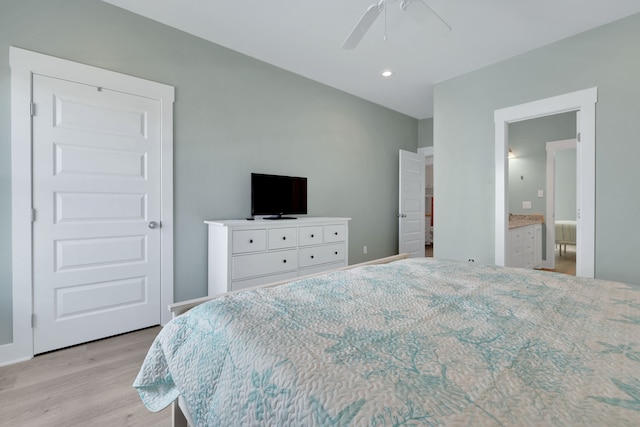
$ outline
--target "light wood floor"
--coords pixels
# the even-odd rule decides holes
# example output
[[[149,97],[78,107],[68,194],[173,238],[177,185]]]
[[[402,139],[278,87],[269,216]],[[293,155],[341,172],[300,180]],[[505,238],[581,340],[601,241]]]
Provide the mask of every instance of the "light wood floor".
[[[553,269],[540,268],[540,270],[549,271],[576,276],[576,245],[567,245],[565,250],[564,246],[562,255],[559,254],[559,251],[556,247],[555,252],[555,268]]]
[[[559,254],[559,250],[555,249],[555,267],[553,271],[566,274],[572,275],[576,275],[576,245],[566,245],[566,250],[563,246],[563,252],[561,257]]]
[[[161,327],[154,327],[37,356],[29,361],[0,368],[0,426],[171,426],[171,407],[152,414],[145,408],[132,385],[148,349]]]

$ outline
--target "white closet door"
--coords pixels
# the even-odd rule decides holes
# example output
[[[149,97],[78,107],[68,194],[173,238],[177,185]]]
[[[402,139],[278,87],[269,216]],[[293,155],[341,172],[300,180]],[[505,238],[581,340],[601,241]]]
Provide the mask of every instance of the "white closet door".
[[[153,228],[160,218],[160,101],[116,91],[38,75],[33,76],[33,100],[36,108],[33,120],[33,205],[35,210],[34,235],[34,353],[40,353],[153,325],[160,324],[160,229]]]
[[[399,253],[410,253],[412,257],[425,257],[425,158],[423,154],[400,150],[399,163],[399,212],[398,216],[399,222]]]

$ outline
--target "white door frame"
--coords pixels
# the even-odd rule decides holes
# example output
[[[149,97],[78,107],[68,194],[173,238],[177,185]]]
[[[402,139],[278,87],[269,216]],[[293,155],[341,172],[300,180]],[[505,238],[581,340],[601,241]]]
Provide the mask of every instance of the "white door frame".
[[[578,129],[580,129],[581,137],[577,147],[577,247],[581,250],[577,259],[576,276],[594,278],[595,265],[595,105],[597,101],[597,87],[586,89],[498,110],[494,112],[495,130],[495,264],[504,267],[506,258],[506,241],[508,222],[507,196],[508,192],[508,125],[515,122],[572,111],[578,111]]]
[[[547,196],[546,205],[546,216],[547,220],[546,235],[546,258],[542,264],[542,268],[555,269],[555,225],[554,227],[556,205],[555,201],[556,187],[555,181],[556,169],[556,152],[562,150],[577,149],[577,144],[576,139],[567,139],[569,140],[550,141],[546,143],[546,192]]]
[[[170,320],[170,311],[162,309],[173,302],[173,114],[174,88],[170,86],[17,48],[10,47],[11,86],[12,216],[12,272],[13,342],[0,346],[0,366],[33,358],[32,306],[33,290],[32,272],[33,264],[32,253],[32,140],[31,119],[32,75],[37,74],[84,83],[98,87],[110,85],[128,93],[159,100],[161,105],[161,320],[163,324]]]

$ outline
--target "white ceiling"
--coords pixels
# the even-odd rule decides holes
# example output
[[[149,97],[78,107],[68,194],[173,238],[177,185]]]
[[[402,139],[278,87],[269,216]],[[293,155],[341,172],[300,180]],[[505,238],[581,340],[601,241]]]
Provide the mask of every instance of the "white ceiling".
[[[385,39],[385,20],[382,14],[354,50],[342,50],[341,45],[366,9],[378,0],[103,0],[114,5],[184,31],[284,69],[419,119],[433,117],[433,88],[434,84],[604,24],[640,12],[640,0],[424,0],[454,28],[449,33],[433,19],[433,25],[419,25],[405,12],[401,11],[397,0],[388,6]],[[382,78],[379,72],[389,67],[396,73],[390,78]]]

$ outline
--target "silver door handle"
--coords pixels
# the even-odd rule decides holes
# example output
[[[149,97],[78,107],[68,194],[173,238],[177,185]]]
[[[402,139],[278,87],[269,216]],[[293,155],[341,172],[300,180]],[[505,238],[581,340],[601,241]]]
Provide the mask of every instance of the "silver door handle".
[[[154,229],[162,227],[160,222],[152,221],[150,222],[149,222],[148,226],[150,229]]]

